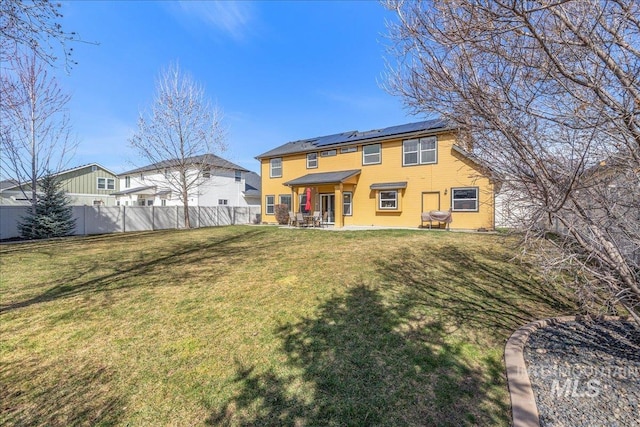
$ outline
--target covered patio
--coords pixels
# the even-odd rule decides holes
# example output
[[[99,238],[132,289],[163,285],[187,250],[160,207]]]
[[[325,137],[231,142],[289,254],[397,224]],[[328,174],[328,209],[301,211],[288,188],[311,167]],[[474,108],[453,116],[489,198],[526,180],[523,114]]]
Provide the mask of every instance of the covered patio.
[[[307,214],[320,211],[320,215],[326,216],[328,224],[332,224],[337,228],[344,227],[344,215],[345,197],[349,197],[349,204],[356,187],[361,169],[308,174],[283,183],[292,189],[292,204],[291,209],[295,212],[302,212]]]

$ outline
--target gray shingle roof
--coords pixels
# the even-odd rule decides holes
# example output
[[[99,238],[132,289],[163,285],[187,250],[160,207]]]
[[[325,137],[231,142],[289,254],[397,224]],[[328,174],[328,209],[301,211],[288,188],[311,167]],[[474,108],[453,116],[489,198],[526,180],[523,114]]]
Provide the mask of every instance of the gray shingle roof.
[[[216,155],[210,153],[197,156],[193,156],[185,159],[185,164],[198,165],[206,165],[214,168],[235,170],[239,170],[244,172],[248,172],[248,170]],[[179,159],[171,159],[152,164],[125,172],[118,175],[119,176],[129,175],[139,173],[150,171],[158,171],[167,168],[175,167],[180,164]]]
[[[270,157],[278,157],[283,155],[313,151],[330,147],[351,145],[355,143],[363,143],[369,140],[376,140],[382,138],[406,134],[430,131],[454,129],[441,119],[430,120],[400,125],[374,130],[362,132],[356,131],[352,131],[335,134],[302,140],[289,142],[255,157],[258,159]]]
[[[377,183],[371,184],[370,187],[371,190],[390,190],[395,189],[406,188],[407,186],[407,181],[402,181],[404,182],[397,182]]]
[[[290,181],[284,183],[284,185],[291,186],[298,186],[317,185],[339,183],[344,181],[356,175],[360,174],[361,170],[357,169],[358,170],[334,171],[336,172],[316,173],[308,174]]]

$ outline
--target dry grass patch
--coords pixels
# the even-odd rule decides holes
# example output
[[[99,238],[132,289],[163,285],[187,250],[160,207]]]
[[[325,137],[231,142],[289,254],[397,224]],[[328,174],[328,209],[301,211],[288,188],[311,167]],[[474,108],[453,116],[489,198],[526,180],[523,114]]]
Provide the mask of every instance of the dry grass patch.
[[[511,243],[498,236],[419,231],[334,232],[263,227],[231,227],[103,236],[1,246],[0,311],[0,424],[18,425],[509,425],[508,398],[501,356],[505,340],[513,329],[534,318],[573,312],[576,306],[561,291],[545,289],[532,266],[513,262]]]

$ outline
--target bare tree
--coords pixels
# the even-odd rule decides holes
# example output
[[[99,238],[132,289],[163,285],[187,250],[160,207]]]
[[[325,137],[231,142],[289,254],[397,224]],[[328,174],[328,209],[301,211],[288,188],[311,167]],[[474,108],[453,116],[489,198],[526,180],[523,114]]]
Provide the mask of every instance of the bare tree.
[[[129,141],[143,159],[160,169],[166,168],[170,170],[163,181],[179,196],[184,209],[185,227],[190,228],[189,207],[189,198],[197,194],[198,189],[204,177],[208,172],[209,156],[212,151],[225,150],[225,131],[221,123],[222,115],[219,109],[206,98],[204,88],[193,80],[189,74],[182,71],[178,65],[172,65],[161,72],[156,84],[155,98],[149,114],[141,113],[138,122],[138,130]]]
[[[33,54],[29,56],[19,56],[11,60],[11,69],[4,70],[0,77],[0,92],[3,96],[0,112],[0,144],[1,150],[0,169],[3,174],[16,180],[26,198],[30,200],[34,214],[37,200],[37,181],[46,175],[60,171],[73,154],[78,143],[71,135],[67,107],[70,97],[62,91],[54,77],[49,75],[46,65]]]
[[[440,115],[459,126],[462,146],[484,160],[503,181],[503,187],[522,216],[526,248],[535,247],[546,268],[562,273],[551,277],[563,279],[575,286],[581,301],[591,310],[598,308],[613,312],[621,305],[640,323],[640,3],[634,0],[566,0],[562,1],[464,0],[409,2],[390,0],[385,5],[398,13],[398,22],[390,25],[390,55],[397,62],[389,63],[387,90],[401,96],[414,112]],[[537,245],[550,231],[555,232],[545,245]]]
[[[0,0],[0,62],[6,62],[27,52],[34,52],[37,57],[50,65],[57,61],[59,55],[63,53],[66,67],[73,65],[72,53],[73,49],[67,46],[68,42],[80,40],[75,32],[65,32],[60,22],[63,16],[60,12],[61,3],[48,0]]]

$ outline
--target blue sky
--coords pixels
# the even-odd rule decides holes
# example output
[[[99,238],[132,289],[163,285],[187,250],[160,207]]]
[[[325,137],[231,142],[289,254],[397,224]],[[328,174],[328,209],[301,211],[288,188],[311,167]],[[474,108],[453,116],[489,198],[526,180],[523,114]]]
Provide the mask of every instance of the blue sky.
[[[71,1],[63,3],[63,25],[66,31],[77,31],[83,40],[99,44],[73,43],[74,56],[78,63],[67,76],[60,70],[61,84],[72,96],[70,115],[80,144],[69,166],[97,162],[117,173],[145,164],[129,146],[128,139],[135,130],[138,113],[152,104],[155,80],[161,69],[175,61],[204,86],[208,97],[223,111],[228,132],[227,151],[218,154],[250,170],[259,172],[259,163],[254,157],[288,141],[352,130],[368,130],[421,120],[404,109],[400,98],[389,95],[382,88],[386,39],[385,20],[394,20],[394,14],[375,1],[333,2],[228,2]]]

